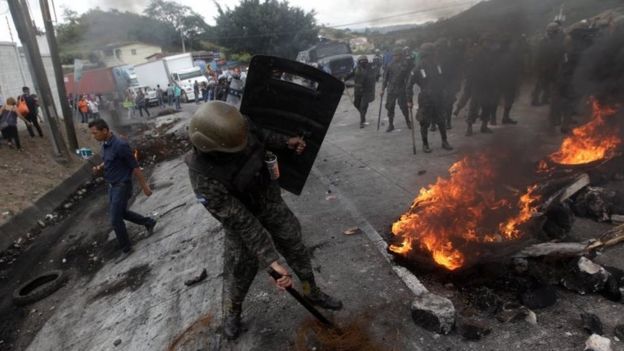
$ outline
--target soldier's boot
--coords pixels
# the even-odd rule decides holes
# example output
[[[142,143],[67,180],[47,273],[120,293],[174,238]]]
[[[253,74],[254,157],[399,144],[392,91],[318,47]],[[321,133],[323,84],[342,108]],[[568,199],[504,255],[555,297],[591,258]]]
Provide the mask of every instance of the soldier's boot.
[[[423,144],[423,151],[426,153],[431,153],[432,151],[432,150],[429,145],[427,141],[424,141]]]
[[[392,132],[394,129],[393,121],[393,117],[389,117],[391,116],[387,117],[389,118],[389,122],[388,126],[386,130],[386,132]]]
[[[506,108],[505,109],[504,115],[502,119],[502,124],[512,124],[514,125],[518,123],[516,120],[511,119],[509,115],[510,113],[510,109]]]
[[[338,310],[342,309],[343,305],[341,301],[337,299],[332,297],[325,293],[317,286],[311,286],[308,282],[304,281],[303,283],[304,298],[309,302],[314,305],[318,306],[325,309],[334,310]]]
[[[480,130],[482,134],[483,133],[490,134],[494,132],[492,130],[488,128],[487,123],[488,123],[487,120],[486,120],[482,121],[482,122]]]
[[[236,339],[240,335],[241,329],[241,313],[242,309],[240,304],[236,304],[230,308],[226,310],[223,323],[223,334],[227,339],[232,340]]]
[[[472,123],[468,123],[467,125],[467,129],[465,135],[468,136],[472,136],[473,134],[473,132]]]
[[[449,144],[447,140],[443,140],[442,143],[442,148],[449,151],[453,150],[453,147]]]

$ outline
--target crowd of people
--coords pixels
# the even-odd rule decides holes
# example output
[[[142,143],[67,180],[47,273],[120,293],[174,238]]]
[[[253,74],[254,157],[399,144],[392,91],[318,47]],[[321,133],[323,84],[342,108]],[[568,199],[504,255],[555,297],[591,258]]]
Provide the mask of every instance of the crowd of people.
[[[459,116],[465,109],[466,136],[473,135],[473,125],[479,121],[481,133],[492,133],[490,126],[499,123],[497,116],[498,107],[502,107],[501,123],[512,125],[519,123],[511,117],[511,112],[526,74],[526,68],[530,66],[536,82],[532,94],[532,104],[536,106],[550,104],[550,124],[552,128],[559,127],[562,133],[569,133],[575,121],[571,118],[577,113],[576,107],[589,92],[581,91],[574,85],[573,78],[583,52],[601,37],[610,35],[613,30],[608,23],[583,21],[566,29],[558,22],[550,23],[532,55],[526,36],[488,33],[484,34],[475,43],[459,38],[453,39],[441,38],[434,42],[423,42],[417,50],[413,51],[408,47],[394,49],[389,60],[376,54],[371,65],[367,56],[359,56],[355,73],[354,104],[360,113],[360,127],[365,128],[368,105],[375,99],[375,89],[379,68],[379,62],[384,62],[381,98],[385,98],[388,123],[386,132],[395,130],[395,106],[398,105],[404,117],[407,128],[413,128],[411,115],[413,106],[418,106],[414,118],[420,125],[421,138],[424,152],[431,152],[428,137],[429,131],[439,130],[443,149],[451,150],[446,131],[452,128],[452,116]],[[413,102],[414,86],[418,86],[417,104]]]

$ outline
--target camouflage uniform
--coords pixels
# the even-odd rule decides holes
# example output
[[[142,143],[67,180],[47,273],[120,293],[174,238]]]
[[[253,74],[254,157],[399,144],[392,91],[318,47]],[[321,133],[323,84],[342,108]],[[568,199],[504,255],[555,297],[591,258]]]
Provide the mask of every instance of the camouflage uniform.
[[[563,54],[563,36],[559,34],[554,34],[546,37],[539,43],[536,56],[535,68],[537,76],[536,83],[532,93],[532,105],[545,104],[549,102],[551,93],[556,79],[556,73],[559,69],[560,59]]]
[[[394,119],[395,105],[397,102],[404,116],[408,127],[411,128],[405,90],[409,73],[409,64],[403,59],[398,60],[394,59],[384,72],[384,77],[382,89],[384,90],[387,88],[386,106],[389,123],[388,132],[395,128],[393,125]]]
[[[444,112],[445,111],[446,95],[444,85],[445,81],[442,67],[430,57],[423,57],[410,75],[406,90],[407,99],[411,102],[413,94],[413,87],[416,83],[420,88],[418,96],[418,110],[415,118],[420,122],[420,127],[422,142],[426,152],[429,152],[428,131],[431,125],[438,125],[443,143],[447,144],[446,124]]]
[[[302,241],[300,223],[282,199],[279,186],[276,181],[271,181],[263,160],[265,150],[264,145],[273,149],[282,149],[286,147],[287,138],[282,135],[251,128],[248,145],[243,152],[234,154],[217,153],[213,155],[192,151],[187,156],[191,185],[198,199],[215,218],[223,225],[225,232],[223,301],[225,311],[240,311],[242,303],[259,268],[265,268],[278,259],[278,252],[282,254],[289,265],[303,283],[304,293],[316,286],[309,254]]]
[[[360,123],[364,125],[367,110],[370,102],[374,101],[375,97],[375,85],[376,80],[374,68],[368,65],[362,66],[359,64],[354,73],[354,104],[360,113]]]

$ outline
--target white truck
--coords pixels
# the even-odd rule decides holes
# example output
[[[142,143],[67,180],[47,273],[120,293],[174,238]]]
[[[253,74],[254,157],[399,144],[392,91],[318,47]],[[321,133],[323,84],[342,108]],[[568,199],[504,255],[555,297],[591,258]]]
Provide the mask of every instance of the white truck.
[[[158,84],[165,91],[168,84],[171,83],[180,87],[184,93],[185,98],[188,102],[196,99],[193,88],[195,81],[208,83],[208,81],[199,67],[193,65],[192,57],[190,53],[185,53],[166,57],[162,59],[137,65],[135,67],[135,71],[140,85],[149,87],[155,89]]]

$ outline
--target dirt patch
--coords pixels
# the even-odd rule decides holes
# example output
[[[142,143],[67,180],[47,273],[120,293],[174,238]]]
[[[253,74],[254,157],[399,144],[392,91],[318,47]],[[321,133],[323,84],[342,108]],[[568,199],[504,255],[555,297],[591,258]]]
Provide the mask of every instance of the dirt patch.
[[[64,164],[58,163],[52,156],[52,145],[45,125],[43,126],[44,138],[37,137],[31,138],[25,130],[18,130],[22,147],[21,152],[4,145],[0,146],[0,184],[8,185],[5,191],[0,192],[0,226],[12,217],[24,209],[32,205],[35,201],[66,179],[81,167],[85,161],[72,154],[69,161]],[[80,147],[89,147],[95,151],[99,149],[98,143],[90,137],[86,125],[78,124],[76,128],[76,133]]]
[[[353,318],[355,319],[341,321],[337,325],[339,329],[331,329],[313,319],[309,319],[303,322],[296,332],[294,351],[300,351],[314,350],[321,351],[380,351],[388,349],[377,344],[370,336],[366,326],[371,322],[368,318]]]
[[[184,349],[185,344],[197,337],[198,334],[201,334],[209,329],[212,321],[212,315],[208,314],[202,316],[185,329],[181,333],[176,336],[168,347],[166,351],[175,351],[181,348]]]
[[[134,267],[124,273],[115,281],[104,285],[94,296],[89,299],[89,304],[103,297],[114,295],[127,288],[131,291],[135,291],[141,286],[142,286],[151,270],[148,264],[138,266]]]

